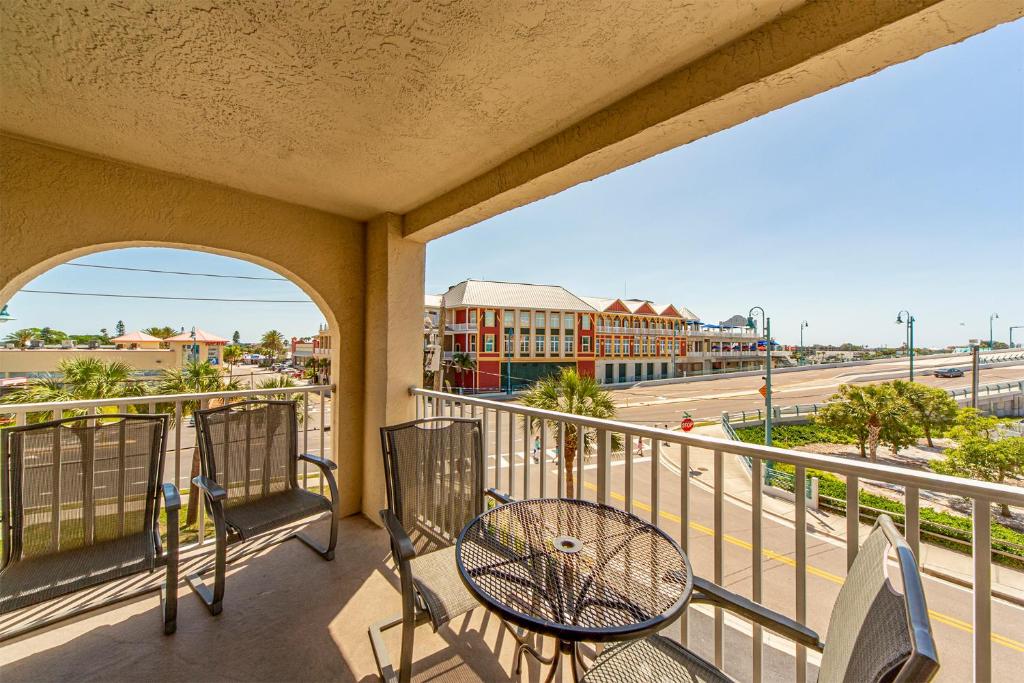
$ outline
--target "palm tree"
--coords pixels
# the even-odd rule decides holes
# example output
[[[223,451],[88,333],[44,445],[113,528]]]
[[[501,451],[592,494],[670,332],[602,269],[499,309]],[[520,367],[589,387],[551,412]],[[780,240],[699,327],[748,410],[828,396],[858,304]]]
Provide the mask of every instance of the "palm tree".
[[[464,352],[455,352],[452,357],[452,361],[448,365],[449,370],[460,373],[476,369],[476,359],[468,353]]]
[[[574,368],[563,368],[558,375],[546,377],[536,382],[522,398],[522,403],[530,407],[602,419],[614,419],[616,412],[615,406],[610,394],[599,385],[593,377],[579,374]],[[562,451],[564,455],[563,460],[566,476],[566,490],[569,496],[574,496],[574,467],[578,446],[578,429],[575,425],[567,424],[564,431],[565,441]],[[592,449],[594,436],[590,431],[583,429],[584,453]]]
[[[26,348],[31,341],[36,337],[36,332],[30,328],[24,328],[8,334],[5,338],[5,343],[9,343],[13,344],[18,348]]]
[[[8,398],[10,402],[27,403],[60,402],[143,396],[147,394],[147,385],[132,378],[136,370],[130,365],[120,361],[106,362],[100,359],[89,357],[62,359],[57,365],[61,378],[31,378],[27,385],[12,392]],[[85,410],[62,410],[62,416],[67,417],[85,414]],[[113,406],[106,409],[101,408],[99,412],[117,412],[120,408]],[[35,418],[42,419],[44,414],[38,414]]]
[[[154,326],[152,327],[148,327],[142,330],[142,332],[161,339],[165,339],[176,334],[176,330],[169,326]]]
[[[270,330],[262,335],[259,345],[262,352],[276,360],[278,357],[283,356],[286,346],[285,338],[278,330]]]
[[[225,346],[223,353],[223,360],[231,366],[237,363],[242,357],[243,353],[241,348],[238,345],[233,344]]]

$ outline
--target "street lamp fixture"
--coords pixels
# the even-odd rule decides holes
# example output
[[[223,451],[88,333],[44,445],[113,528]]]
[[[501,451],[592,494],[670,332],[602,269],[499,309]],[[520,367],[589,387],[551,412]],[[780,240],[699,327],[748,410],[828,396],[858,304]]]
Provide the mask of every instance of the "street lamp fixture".
[[[765,406],[766,410],[765,425],[765,446],[772,446],[772,398],[771,375],[772,366],[771,351],[772,344],[770,324],[770,319],[766,314],[763,308],[755,305],[748,313],[747,324],[748,328],[756,330],[756,323],[754,317],[755,311],[759,311],[764,323],[764,328],[766,343],[766,364],[765,387]]]
[[[994,349],[994,342],[993,323],[994,319],[998,319],[999,315],[996,313],[992,313],[990,316],[990,332],[989,349],[992,350]]]
[[[4,323],[15,320],[10,314],[8,310],[8,305],[3,305],[0,309],[0,323]]]
[[[914,324],[917,320],[907,310],[903,310],[898,313],[896,321],[897,324],[906,324],[907,328],[907,343],[909,355],[909,381],[914,382]],[[906,320],[903,319],[904,313],[906,316]]]
[[[807,320],[803,320],[800,324],[800,344],[801,364],[804,364],[805,360],[804,355],[804,351],[803,330],[810,325]]]

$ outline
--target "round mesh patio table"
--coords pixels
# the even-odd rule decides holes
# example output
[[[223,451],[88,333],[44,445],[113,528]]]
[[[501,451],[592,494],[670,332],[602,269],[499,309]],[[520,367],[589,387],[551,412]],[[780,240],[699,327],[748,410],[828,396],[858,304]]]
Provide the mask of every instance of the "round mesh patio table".
[[[676,542],[662,530],[625,511],[587,501],[567,499],[530,499],[500,506],[483,513],[466,526],[457,541],[456,556],[459,573],[468,590],[489,609],[503,619],[525,629],[558,639],[560,652],[572,656],[573,674],[580,659],[576,644],[581,641],[600,642],[627,640],[655,633],[680,616],[691,595],[693,583],[689,561]],[[550,661],[552,678],[561,658],[557,655]],[[517,663],[522,649],[540,655],[520,640]]]

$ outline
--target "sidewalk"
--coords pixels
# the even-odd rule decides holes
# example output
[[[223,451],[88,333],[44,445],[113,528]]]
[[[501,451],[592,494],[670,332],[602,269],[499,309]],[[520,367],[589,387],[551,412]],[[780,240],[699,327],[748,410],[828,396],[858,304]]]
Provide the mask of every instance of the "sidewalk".
[[[923,572],[965,587],[973,586],[973,560],[969,555],[959,553],[921,541],[919,561]],[[735,454],[723,454],[725,497],[749,509],[752,498],[750,474]],[[1024,607],[1024,573],[1000,565],[992,564],[992,581],[993,595]],[[814,534],[846,544],[846,516],[823,510],[807,509],[808,526]],[[762,497],[762,508],[766,514],[793,525],[795,517],[795,505],[788,500],[765,493]],[[691,469],[705,468],[709,473],[714,471],[714,454],[706,449],[691,448],[689,457]],[[665,464],[678,473],[680,456],[678,447],[670,444],[663,453]],[[694,429],[694,433],[725,439],[727,438],[720,425],[708,425]],[[712,482],[690,477],[692,483],[712,492]],[[871,531],[871,525],[860,523],[860,535],[863,540]]]

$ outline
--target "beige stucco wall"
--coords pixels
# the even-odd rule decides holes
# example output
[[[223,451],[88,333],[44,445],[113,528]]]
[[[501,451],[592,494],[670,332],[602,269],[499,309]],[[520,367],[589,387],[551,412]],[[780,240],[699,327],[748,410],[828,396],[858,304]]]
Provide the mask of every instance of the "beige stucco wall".
[[[362,480],[350,473],[361,471],[363,432],[363,336],[358,322],[364,319],[365,287],[365,232],[363,224],[334,215],[203,182],[66,151],[9,136],[0,136],[0,161],[3,171],[0,199],[0,302],[4,302],[33,278],[64,261],[90,253],[122,247],[156,246],[192,249],[245,259],[266,267],[292,280],[315,301],[332,329],[339,330],[340,342],[332,352],[335,391],[331,436],[334,454],[338,462],[342,513],[348,514],[361,510]],[[411,299],[421,304],[423,284]]]
[[[177,354],[170,350],[141,349],[137,350],[71,349],[0,349],[0,377],[11,376],[20,376],[30,373],[56,372],[58,363],[64,358],[81,358],[85,357],[98,358],[106,362],[118,361],[127,363],[136,369],[142,371],[157,371],[179,366]]]

